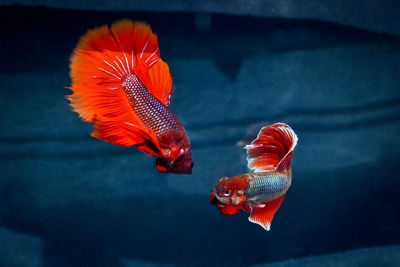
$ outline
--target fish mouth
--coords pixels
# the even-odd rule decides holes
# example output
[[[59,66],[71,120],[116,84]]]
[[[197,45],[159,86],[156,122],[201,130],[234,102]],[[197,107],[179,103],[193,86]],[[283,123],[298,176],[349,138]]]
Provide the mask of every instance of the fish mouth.
[[[218,200],[217,195],[216,197],[213,191],[210,193],[210,203],[213,205],[217,206],[221,204],[223,204]]]
[[[219,194],[213,193],[217,191],[215,191],[215,187],[214,187],[212,192],[210,194],[210,203],[215,206],[220,207],[225,205],[225,203],[223,203],[218,195]]]
[[[218,185],[214,185],[213,188],[213,190],[211,194],[213,194],[214,198],[215,198],[214,202],[216,203],[217,200],[219,204],[224,204],[220,197],[218,193],[219,193],[220,190]]]

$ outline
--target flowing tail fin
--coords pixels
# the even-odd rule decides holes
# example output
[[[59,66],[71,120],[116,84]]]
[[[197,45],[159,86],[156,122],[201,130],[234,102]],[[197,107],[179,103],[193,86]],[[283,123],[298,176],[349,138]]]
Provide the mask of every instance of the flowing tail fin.
[[[92,135],[105,141],[124,146],[136,145],[141,143],[145,140],[154,140],[154,134],[144,126],[132,110],[122,85],[125,78],[132,74],[136,75],[150,93],[164,104],[168,106],[172,85],[172,81],[169,70],[168,65],[160,59],[160,55],[156,33],[152,33],[150,26],[141,22],[134,23],[128,20],[124,20],[114,23],[111,27],[107,25],[90,30],[81,38],[71,57],[70,72],[72,94],[67,97],[70,101],[74,111],[85,121],[95,123]]]
[[[277,123],[261,129],[256,139],[249,145],[245,146],[247,154],[248,167],[256,172],[277,171],[284,171],[290,168],[292,153],[297,143],[298,138],[292,129],[287,125],[283,123]]]

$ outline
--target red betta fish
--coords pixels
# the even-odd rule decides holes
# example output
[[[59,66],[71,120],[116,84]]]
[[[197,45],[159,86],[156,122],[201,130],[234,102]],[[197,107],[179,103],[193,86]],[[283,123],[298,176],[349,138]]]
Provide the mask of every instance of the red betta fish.
[[[230,215],[238,213],[242,209],[250,213],[249,221],[258,224],[268,231],[270,230],[270,226],[274,215],[280,206],[291,184],[292,177],[291,162],[292,153],[297,143],[297,137],[293,130],[287,125],[283,123],[277,123],[267,127],[263,127],[260,131],[256,139],[249,145],[245,146],[247,153],[248,168],[254,170],[254,172],[232,177],[223,177],[214,186],[210,196],[210,202],[220,208],[221,213]]]
[[[128,20],[115,22],[111,27],[107,25],[90,30],[80,39],[71,58],[70,71],[72,95],[67,96],[75,112],[79,113],[81,119],[88,122],[94,123],[94,129],[91,135],[105,141],[122,146],[129,146],[136,145],[139,150],[158,157],[156,164],[159,171],[182,174],[190,174],[193,166],[189,139],[184,128],[168,108],[172,84],[169,67],[160,57],[157,35],[153,33],[149,25],[138,22],[134,23]]]

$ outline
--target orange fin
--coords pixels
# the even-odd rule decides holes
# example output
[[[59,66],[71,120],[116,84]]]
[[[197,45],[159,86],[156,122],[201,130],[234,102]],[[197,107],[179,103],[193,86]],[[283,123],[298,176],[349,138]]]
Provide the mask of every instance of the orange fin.
[[[144,131],[138,127],[132,124],[125,122],[125,123],[118,121],[95,121],[94,129],[91,134],[92,136],[108,142],[122,146],[128,146],[137,145],[140,150],[143,151],[145,147],[152,147],[152,149],[148,149],[144,152],[154,155],[159,156],[161,155],[160,150],[157,139],[152,137],[152,134]]]
[[[70,71],[72,94],[67,97],[70,101],[74,111],[78,113],[82,119],[88,122],[95,122],[93,136],[115,144],[126,146],[141,143],[153,135],[138,118],[135,114],[130,105],[122,85],[124,78],[130,74],[136,74],[152,95],[168,106],[172,83],[168,65],[159,58],[160,54],[156,34],[152,33],[150,26],[144,23],[134,23],[128,20],[123,20],[115,23],[110,27],[106,25],[88,31],[80,40],[71,58]],[[131,131],[126,129],[125,122],[139,129]],[[153,143],[155,138],[150,138]]]
[[[151,28],[147,24],[140,22],[133,23],[128,20],[123,20],[117,22],[112,25],[111,29],[118,39],[128,60],[131,59],[132,70],[138,77],[154,97],[161,101],[164,105],[168,106],[172,87],[172,81],[168,65],[160,59],[160,51],[159,49],[157,35],[152,32]]]
[[[274,215],[280,206],[285,196],[286,195],[284,195],[279,198],[265,203],[264,202],[265,206],[260,205],[260,206],[253,207],[250,205],[251,210],[251,214],[249,218],[247,219],[252,222],[258,224],[268,231],[270,230],[271,223],[274,216]]]
[[[256,172],[277,171],[284,171],[289,169],[290,167],[292,152],[297,143],[298,138],[292,129],[287,125],[283,123],[277,123],[267,127],[263,127],[260,131],[256,139],[249,145],[245,146],[247,154],[248,167]]]
[[[148,72],[150,82],[146,85],[151,94],[160,100],[164,105],[169,106],[170,102],[172,86],[172,81],[168,65],[163,61],[160,58],[155,65],[151,67]]]

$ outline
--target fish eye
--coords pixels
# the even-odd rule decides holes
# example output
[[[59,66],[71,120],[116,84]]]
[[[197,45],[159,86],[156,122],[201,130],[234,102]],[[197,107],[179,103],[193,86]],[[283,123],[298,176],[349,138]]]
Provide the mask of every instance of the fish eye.
[[[224,196],[230,196],[231,192],[231,190],[227,188],[225,188],[224,190],[224,194],[223,192]]]

